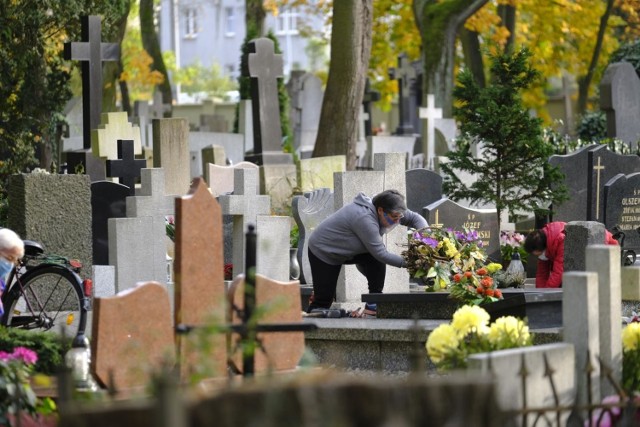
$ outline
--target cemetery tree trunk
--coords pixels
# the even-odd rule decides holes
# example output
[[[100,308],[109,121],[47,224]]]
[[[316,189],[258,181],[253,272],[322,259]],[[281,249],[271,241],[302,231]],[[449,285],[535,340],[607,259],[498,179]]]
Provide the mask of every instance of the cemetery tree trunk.
[[[117,61],[108,61],[104,63],[103,92],[102,112],[109,112],[116,111],[117,91],[119,84],[122,71],[121,58]],[[124,38],[131,2],[127,1],[123,3],[123,10],[118,10],[119,14],[114,16],[111,27],[111,32],[114,44],[121,45]]]
[[[504,53],[509,53],[513,51],[515,40],[516,16],[516,7],[512,5],[506,4],[499,4],[498,7],[498,14],[501,19],[503,24],[509,32],[509,35],[506,41],[504,48]]]
[[[371,51],[373,0],[342,0],[333,2],[333,27],[331,39],[331,53],[329,74],[321,112],[318,135],[312,157],[347,154],[347,170],[354,170],[356,162],[356,148],[358,119],[360,112]]]
[[[427,94],[434,94],[436,103],[443,111],[443,117],[452,117],[455,55],[455,43],[457,33],[466,20],[488,2],[488,0],[414,0],[413,4],[415,19],[420,30],[422,40],[424,71],[423,99],[427,99]]]
[[[246,13],[245,18],[247,33],[252,32],[258,35],[258,38],[264,34],[264,23],[266,15],[263,5],[263,0],[245,0]]]
[[[162,100],[163,104],[171,105],[173,100],[170,82],[166,66],[163,60],[159,42],[154,23],[154,0],[140,0],[139,11],[142,43],[145,50],[151,57],[153,61],[152,67],[163,75],[164,81],[159,85],[159,89],[162,94]]]
[[[486,83],[486,80],[484,68],[484,63],[481,51],[479,36],[479,33],[467,29],[463,27],[460,32],[460,38],[464,56],[465,64],[472,73],[477,83],[481,87],[485,87]]]
[[[589,94],[589,88],[593,79],[594,75],[602,48],[604,38],[609,18],[612,12],[614,0],[607,0],[604,14],[601,17],[596,42],[590,63],[586,74],[578,79],[578,97],[577,114],[581,115],[586,111]]]

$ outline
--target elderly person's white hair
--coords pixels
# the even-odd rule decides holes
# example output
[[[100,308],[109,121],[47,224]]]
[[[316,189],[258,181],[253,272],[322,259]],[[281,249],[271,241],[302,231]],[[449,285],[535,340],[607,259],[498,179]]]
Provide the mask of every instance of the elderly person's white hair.
[[[19,259],[24,256],[24,244],[21,238],[13,231],[7,228],[2,228],[0,231],[0,254],[9,254]]]

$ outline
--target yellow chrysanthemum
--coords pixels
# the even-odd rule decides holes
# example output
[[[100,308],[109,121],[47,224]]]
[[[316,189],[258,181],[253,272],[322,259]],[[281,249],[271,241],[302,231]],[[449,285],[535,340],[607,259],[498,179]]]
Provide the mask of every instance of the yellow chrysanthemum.
[[[490,343],[498,348],[509,348],[525,346],[530,343],[530,335],[528,326],[525,325],[523,321],[512,316],[506,316],[498,319],[490,326],[488,336]]]
[[[624,328],[622,332],[622,336],[623,350],[626,351],[638,350],[640,343],[640,323],[635,322],[629,324]]]
[[[460,308],[454,313],[451,324],[457,332],[459,337],[463,337],[473,331],[477,332],[479,334],[486,334],[488,330],[488,324],[490,317],[488,313],[481,307],[473,305],[465,305]]]
[[[450,324],[441,324],[429,334],[426,344],[426,348],[428,355],[435,364],[440,363],[447,355],[453,351],[456,351],[459,344],[459,340],[457,336],[456,331]]]
[[[498,263],[491,263],[486,266],[486,267],[490,275],[491,274],[492,274],[501,269],[502,269],[502,265]]]

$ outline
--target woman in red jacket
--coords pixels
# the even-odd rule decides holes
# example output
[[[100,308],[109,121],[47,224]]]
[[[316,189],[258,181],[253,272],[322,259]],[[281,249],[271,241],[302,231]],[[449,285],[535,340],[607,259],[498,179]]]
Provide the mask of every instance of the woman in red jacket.
[[[525,251],[538,257],[536,277],[536,287],[541,288],[557,288],[562,286],[562,277],[564,269],[564,258],[565,222],[550,222],[541,229],[531,232],[526,238],[524,244]],[[605,230],[605,244],[618,245],[618,243],[613,237],[611,233]]]

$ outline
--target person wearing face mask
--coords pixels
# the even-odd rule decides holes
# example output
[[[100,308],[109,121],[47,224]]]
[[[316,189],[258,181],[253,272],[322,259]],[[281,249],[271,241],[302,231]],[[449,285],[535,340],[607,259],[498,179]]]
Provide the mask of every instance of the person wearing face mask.
[[[344,206],[319,224],[309,239],[308,256],[313,278],[313,293],[308,310],[330,308],[334,300],[338,278],[343,264],[355,264],[360,272],[367,278],[370,293],[381,293],[384,285],[387,264],[397,267],[406,267],[404,259],[399,255],[388,252],[384,244],[383,235],[389,232],[399,224],[416,229],[427,227],[427,221],[420,215],[407,209],[403,195],[396,190],[386,190],[370,198],[361,191],[352,202]],[[369,314],[376,314],[372,306]]]
[[[562,286],[562,277],[564,270],[564,256],[565,222],[552,222],[547,224],[541,229],[533,231],[526,236],[524,243],[524,248],[526,252],[538,257],[536,276],[536,287],[541,288],[558,288]],[[613,237],[611,233],[605,230],[605,243],[611,245],[618,245],[618,243]]]
[[[9,274],[18,260],[20,260],[24,255],[24,243],[16,233],[9,229],[5,228],[0,229],[0,297],[5,289]],[[2,303],[0,300],[0,316],[4,313]]]

